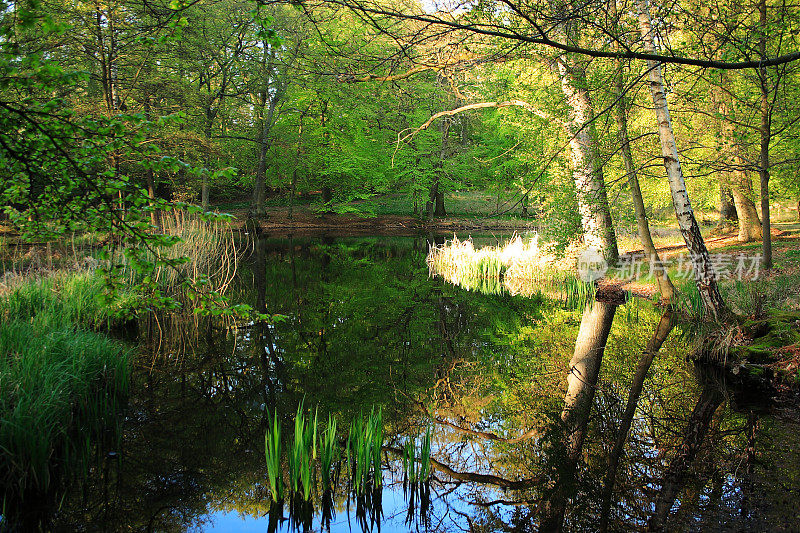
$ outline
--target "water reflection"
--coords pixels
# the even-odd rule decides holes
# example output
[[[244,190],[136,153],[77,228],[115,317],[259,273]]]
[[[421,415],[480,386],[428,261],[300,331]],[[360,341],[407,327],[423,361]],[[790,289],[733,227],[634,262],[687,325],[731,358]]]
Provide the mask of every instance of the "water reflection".
[[[737,387],[717,376],[700,375],[685,359],[686,343],[675,316],[630,301],[621,307],[597,300],[576,311],[536,299],[468,292],[427,277],[425,239],[261,239],[251,244],[251,257],[239,273],[237,297],[281,318],[238,328],[201,319],[180,323],[153,317],[142,325],[144,340],[118,457],[90,470],[89,479],[66,495],[52,529],[165,531],[245,529],[255,523],[267,531],[314,530],[347,531],[594,531],[691,530],[793,527],[797,507],[783,492],[797,490],[800,465],[793,434],[797,425],[763,404],[743,400]],[[316,494],[311,502],[271,504],[264,459],[264,435],[268,413],[277,411],[288,428],[298,403],[305,398],[306,405],[318,406],[320,419],[336,414],[343,426],[373,406],[383,406],[386,419],[382,490],[353,499],[346,475],[339,475],[331,493]],[[401,450],[406,439],[423,433],[433,423],[432,478],[425,486],[404,484]]]

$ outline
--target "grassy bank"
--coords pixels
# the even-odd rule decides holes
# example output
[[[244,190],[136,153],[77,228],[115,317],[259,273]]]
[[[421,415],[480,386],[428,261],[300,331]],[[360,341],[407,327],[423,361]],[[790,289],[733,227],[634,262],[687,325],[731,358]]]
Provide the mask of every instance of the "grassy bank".
[[[101,300],[102,280],[92,272],[56,274],[46,278],[23,281],[0,299],[0,431],[0,481],[3,487],[3,514],[10,518],[21,512],[19,502],[45,504],[65,481],[87,469],[97,442],[114,436],[120,410],[127,394],[129,351],[119,342],[113,340],[98,331],[107,328],[113,309]]]

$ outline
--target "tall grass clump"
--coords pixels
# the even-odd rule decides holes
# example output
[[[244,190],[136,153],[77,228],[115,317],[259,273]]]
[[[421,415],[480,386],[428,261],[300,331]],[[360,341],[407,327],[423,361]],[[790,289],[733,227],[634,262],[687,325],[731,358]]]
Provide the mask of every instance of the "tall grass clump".
[[[131,304],[124,294],[111,303],[103,297],[105,286],[101,275],[91,271],[75,273],[56,273],[44,278],[29,278],[20,283],[11,291],[0,298],[0,317],[4,320],[18,319],[28,320],[45,311],[49,317],[48,321],[54,326],[80,326],[91,329],[98,329],[109,326],[117,315],[122,314]]]
[[[517,234],[510,241],[501,246],[488,246],[476,250],[471,240],[461,241],[456,237],[440,246],[432,247],[427,258],[430,273],[442,277],[449,282],[467,289],[489,294],[499,294],[505,292],[515,295],[533,296],[541,293],[563,302],[569,307],[578,307],[593,297],[593,285],[580,281],[576,275],[575,255],[577,249],[568,250],[566,256],[560,259],[540,247],[538,237],[525,241]]]
[[[596,290],[594,283],[584,281],[574,276],[567,274],[558,286],[560,297],[566,307],[572,309],[579,309],[585,307],[587,303],[592,302],[596,294]]]
[[[678,283],[679,294],[678,299],[678,304],[690,318],[702,318],[705,313],[704,305],[698,288],[693,280],[685,280],[682,282]]]
[[[291,491],[296,496],[300,495],[306,502],[311,499],[314,487],[315,462],[317,458],[317,414],[312,418],[305,413],[302,401],[298,407],[295,419],[294,436],[293,444],[289,451],[288,462]]]
[[[341,449],[338,442],[337,435],[337,419],[329,413],[326,429],[321,438],[320,453],[320,474],[323,491],[332,491],[333,487],[335,483],[334,478],[333,471],[341,453]]]
[[[113,444],[107,439],[119,434],[119,416],[127,396],[130,352],[123,345],[94,330],[109,325],[116,310],[106,304],[102,297],[104,285],[100,277],[91,272],[53,274],[47,278],[23,280],[12,290],[0,298],[0,481],[6,516],[12,516],[16,509],[35,501],[48,502],[68,479],[81,476],[87,469],[97,443]]]
[[[174,265],[158,264],[150,275],[149,281],[164,290],[179,301],[185,301],[187,296],[182,290],[188,282],[196,286],[200,285],[219,294],[226,294],[238,270],[239,254],[233,229],[225,220],[207,220],[200,216],[177,210],[168,212],[162,213],[162,224],[161,229],[164,234],[175,239],[175,243],[159,250],[160,258]],[[130,284],[142,281],[142,273],[130,268],[128,276]],[[146,253],[145,258],[149,261],[155,261],[154,253]]]
[[[65,480],[87,469],[95,444],[107,435],[106,430],[110,428],[118,430],[118,417],[126,397],[129,376],[128,353],[121,344],[97,333],[82,331],[64,324],[64,318],[51,312],[40,312],[28,320],[3,320],[0,324],[0,476],[6,505],[50,498]]]
[[[403,449],[403,459],[404,487],[409,485],[413,488],[419,483],[424,483],[428,481],[431,471],[431,429],[429,426],[421,440],[421,444],[417,446],[417,439],[408,439]]]

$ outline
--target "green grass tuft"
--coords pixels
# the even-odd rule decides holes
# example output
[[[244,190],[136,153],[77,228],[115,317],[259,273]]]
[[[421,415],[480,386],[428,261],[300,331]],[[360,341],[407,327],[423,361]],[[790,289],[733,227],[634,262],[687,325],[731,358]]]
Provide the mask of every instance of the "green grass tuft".
[[[0,300],[0,424],[0,480],[6,501],[17,501],[23,497],[49,495],[70,474],[87,468],[95,443],[104,437],[108,428],[118,428],[118,416],[127,395],[129,372],[129,352],[121,344],[95,332],[78,329],[77,324],[98,327],[110,317],[100,300],[101,283],[91,275],[63,276],[25,283]]]

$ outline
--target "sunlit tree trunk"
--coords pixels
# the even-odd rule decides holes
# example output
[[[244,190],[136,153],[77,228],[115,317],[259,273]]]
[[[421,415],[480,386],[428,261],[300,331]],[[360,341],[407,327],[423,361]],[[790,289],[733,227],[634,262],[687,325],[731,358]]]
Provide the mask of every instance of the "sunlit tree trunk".
[[[570,119],[567,126],[572,164],[573,179],[575,183],[578,207],[582,223],[586,246],[598,248],[610,263],[616,263],[619,257],[615,232],[608,202],[602,167],[598,153],[596,130],[593,123],[594,116],[585,73],[584,67],[562,56],[557,61],[557,68],[562,92],[570,109]]]
[[[730,313],[719,292],[715,271],[691,205],[681,167],[662,78],[660,64],[649,59],[647,63],[650,89],[656,113],[663,160],[669,183],[673,202],[679,227],[692,258],[696,283],[706,311],[710,316],[718,320],[726,318]],[[639,11],[639,26],[645,52],[655,53],[655,43],[650,17],[648,0],[636,0]]]
[[[651,259],[651,263],[655,266],[654,271],[662,301],[669,302],[675,298],[675,289],[666,271],[661,265],[661,261],[653,242],[648,221],[638,177],[631,150],[627,124],[627,112],[622,81],[622,73],[621,62],[618,62],[614,85],[616,102],[615,107],[615,118],[617,125],[622,157],[630,189],[636,217],[639,237],[645,254]]]
[[[730,190],[733,197],[739,223],[738,240],[741,242],[748,242],[760,239],[762,229],[757,210],[752,199],[752,184],[745,170],[737,168],[733,171],[729,183],[731,184]],[[741,166],[745,164],[740,156],[734,156],[734,165]]]

